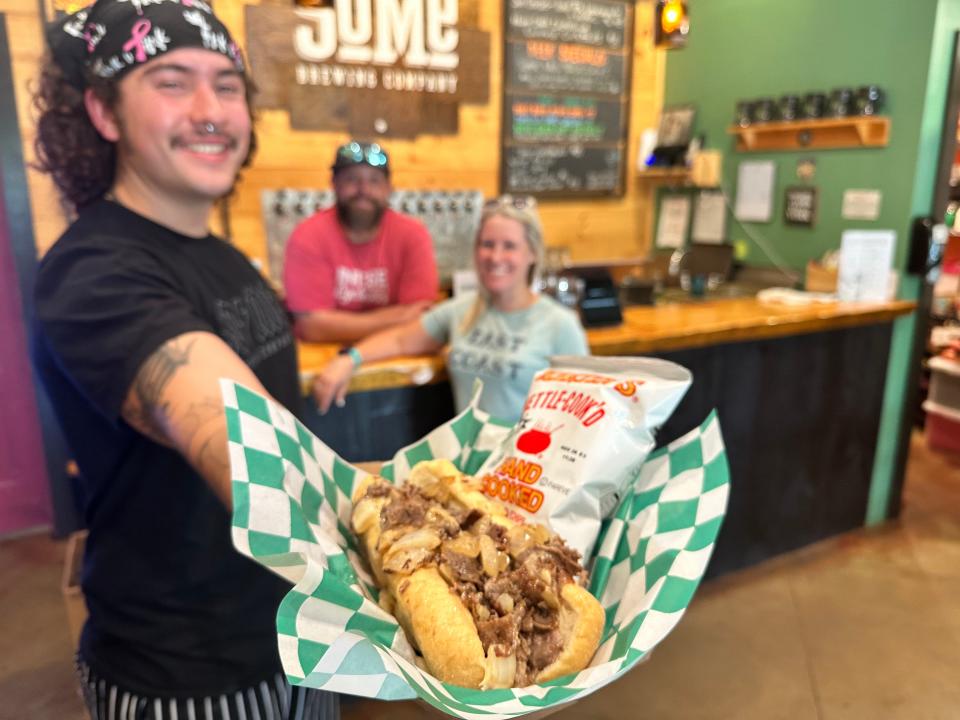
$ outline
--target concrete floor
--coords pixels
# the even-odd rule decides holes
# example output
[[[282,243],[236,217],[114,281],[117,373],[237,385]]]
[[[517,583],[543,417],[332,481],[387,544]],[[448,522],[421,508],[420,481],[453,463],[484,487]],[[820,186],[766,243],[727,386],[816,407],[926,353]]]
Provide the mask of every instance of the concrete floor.
[[[555,720],[634,718],[649,720],[954,720],[960,717],[960,525],[960,461],[928,451],[919,434],[913,440],[902,518],[878,529],[853,532],[701,586],[685,618],[645,663],[611,686],[551,716]],[[39,535],[0,543],[0,720],[84,720],[83,710],[74,689],[71,648],[59,583],[65,545]],[[346,701],[344,720],[377,719],[405,720],[440,716],[418,704]]]

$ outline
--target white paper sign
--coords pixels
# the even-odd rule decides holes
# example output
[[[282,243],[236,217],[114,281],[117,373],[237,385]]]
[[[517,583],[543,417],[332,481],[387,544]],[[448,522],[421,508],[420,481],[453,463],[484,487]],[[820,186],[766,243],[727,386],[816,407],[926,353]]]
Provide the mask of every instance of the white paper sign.
[[[455,270],[452,275],[452,290],[454,298],[469,292],[476,292],[479,284],[477,276],[475,271],[471,269],[463,269],[459,270]]]
[[[738,220],[752,222],[769,222],[772,218],[774,181],[776,166],[774,161],[747,161],[739,163],[738,172],[737,194],[735,209],[735,216]]]
[[[879,216],[882,197],[881,190],[848,189],[844,193],[842,207],[842,218],[860,220],[877,220]]]
[[[701,192],[697,197],[694,209],[693,227],[691,236],[693,241],[699,243],[706,243],[719,244],[725,241],[726,229],[725,225],[726,215],[726,205],[724,195],[719,192]]]
[[[837,292],[838,298],[842,301],[857,302],[882,302],[891,298],[891,271],[896,240],[896,232],[892,230],[873,231],[851,230],[843,232],[840,253]]]
[[[672,195],[664,198],[661,203],[659,220],[656,239],[656,246],[664,248],[676,248],[681,247],[685,244],[689,219],[691,202],[688,195]]]

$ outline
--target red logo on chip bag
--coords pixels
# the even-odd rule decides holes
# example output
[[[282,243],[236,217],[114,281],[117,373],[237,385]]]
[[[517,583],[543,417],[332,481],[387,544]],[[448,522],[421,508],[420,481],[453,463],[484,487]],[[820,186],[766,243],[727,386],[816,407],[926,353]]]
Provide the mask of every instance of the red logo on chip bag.
[[[614,389],[622,395],[626,397],[631,397],[636,394],[637,384],[632,381],[623,381],[614,386]]]
[[[517,449],[528,454],[537,454],[547,449],[551,442],[551,438],[550,434],[538,429],[531,429],[521,434],[518,438],[516,444]]]
[[[531,429],[525,431],[518,436],[515,445],[518,450],[527,454],[536,455],[546,450],[550,445],[552,441],[552,434],[563,427],[563,425],[551,428],[544,425],[538,424]],[[522,421],[521,428],[525,425]]]

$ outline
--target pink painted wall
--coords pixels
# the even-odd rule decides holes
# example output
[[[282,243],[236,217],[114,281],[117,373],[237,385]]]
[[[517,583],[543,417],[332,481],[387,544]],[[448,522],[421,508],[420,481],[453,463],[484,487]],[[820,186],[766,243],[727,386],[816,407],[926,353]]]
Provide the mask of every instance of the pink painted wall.
[[[52,514],[41,434],[22,312],[19,284],[13,257],[3,196],[0,191],[0,536],[52,523]]]

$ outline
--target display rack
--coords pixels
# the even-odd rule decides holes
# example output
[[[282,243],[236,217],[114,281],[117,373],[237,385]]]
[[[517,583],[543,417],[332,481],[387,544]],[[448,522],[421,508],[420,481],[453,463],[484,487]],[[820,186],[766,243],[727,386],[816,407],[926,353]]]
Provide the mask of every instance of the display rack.
[[[745,127],[735,126],[728,128],[728,133],[736,136],[736,150],[741,152],[760,151],[800,151],[812,149],[832,149],[866,147],[882,147],[888,145],[891,125],[890,118],[874,116],[870,117],[857,117],[762,123]]]

